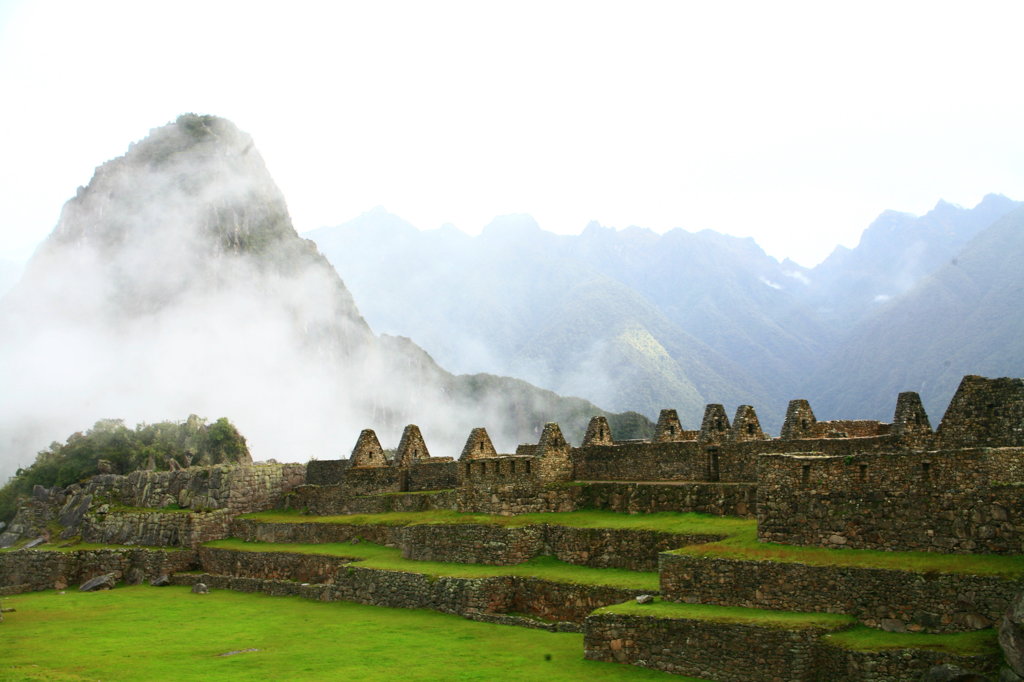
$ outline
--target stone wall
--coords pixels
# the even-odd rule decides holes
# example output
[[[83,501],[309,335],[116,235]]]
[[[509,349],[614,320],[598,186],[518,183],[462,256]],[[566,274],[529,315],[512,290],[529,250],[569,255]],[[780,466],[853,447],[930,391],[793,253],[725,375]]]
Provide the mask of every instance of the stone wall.
[[[409,493],[384,493],[376,495],[352,496],[346,487],[341,485],[304,485],[294,489],[285,502],[285,508],[302,510],[314,515],[331,515],[377,513],[396,511],[424,511],[444,509],[455,509],[457,492],[453,490],[444,490]]]
[[[302,553],[268,552],[250,552],[208,547],[200,547],[197,551],[202,570],[215,575],[278,580],[287,580],[302,583],[335,583],[339,573],[354,559],[337,556],[316,555]]]
[[[828,630],[820,628],[789,630],[751,625],[718,623],[700,620],[654,618],[620,614],[594,614],[586,619],[584,633],[585,658],[592,660],[627,663],[720,682],[794,682],[799,681],[818,682],[815,654],[818,638]]]
[[[932,666],[947,664],[987,674],[995,674],[1001,663],[1001,654],[965,656],[919,649],[902,649],[874,652],[851,651],[828,644],[827,630],[820,628],[789,630],[746,624],[729,624],[679,618],[664,618],[608,613],[587,616],[584,627],[585,657],[592,660],[624,663],[723,682],[818,682],[823,679],[838,682],[890,682],[894,680],[920,680]]]
[[[967,450],[858,454],[842,457],[809,455],[770,455],[763,457],[758,488],[758,535],[762,541],[821,546],[920,551],[1014,554],[1024,551],[1024,448],[979,448]]]
[[[904,571],[833,566],[813,566],[791,563],[706,558],[665,553],[661,555],[661,591],[665,600],[790,611],[841,613],[856,617],[867,626],[909,631],[954,632],[987,628],[999,620],[1007,609],[1012,596],[1024,589],[1024,578],[930,573],[923,574]]]
[[[798,439],[774,439],[709,443],[694,441],[652,443],[644,442],[620,442],[613,446],[598,445],[573,449],[574,479],[584,481],[696,481],[753,482],[758,480],[759,456],[765,453],[817,452],[842,456],[865,452],[893,451],[898,446],[892,435],[842,438],[827,437]],[[860,422],[843,422],[848,425]]]
[[[543,524],[512,528],[481,524],[391,526],[317,523],[263,523],[236,518],[231,525],[232,536],[251,542],[302,543],[314,544],[347,542],[362,540],[402,549],[402,557],[415,560],[496,565],[514,565],[544,554],[572,564],[603,568],[620,568],[639,571],[657,571],[660,552],[693,544],[701,544],[721,538],[709,535],[683,535],[644,530],[580,528]]]
[[[991,379],[978,376],[964,376],[937,430],[937,438],[941,446],[946,448],[987,446],[991,447],[1024,446],[1024,380],[1017,378],[1005,378]]]
[[[225,509],[202,513],[178,511],[122,511],[102,513],[98,512],[85,515],[79,528],[82,541],[103,544],[140,545],[154,547],[193,547],[203,542],[228,537],[232,514]]]
[[[509,576],[482,578],[460,578],[363,568],[355,564],[340,569],[331,582],[301,582],[250,576],[236,576],[211,574],[174,576],[175,584],[193,584],[200,581],[212,588],[231,589],[246,592],[260,592],[276,596],[302,596],[323,601],[342,600],[377,606],[400,608],[422,608],[473,618],[497,614],[518,614],[547,621],[581,625],[588,614],[595,609],[628,600],[638,595],[639,591],[607,587],[556,583],[540,579]],[[277,559],[262,553],[245,553],[258,555],[246,558],[247,572],[274,574]],[[527,624],[517,619],[516,624]]]
[[[312,460],[307,463],[306,483],[310,485],[324,486],[329,485],[336,485],[341,483],[343,479],[345,471],[352,465],[350,459],[342,459],[340,460]]]
[[[499,526],[461,524],[456,526],[432,525],[404,526],[400,535],[403,558],[416,560],[497,565],[509,565],[522,563],[544,552],[545,530],[544,526],[528,526],[516,528],[507,528]]]
[[[677,512],[696,512],[717,515],[752,517],[756,513],[757,485],[753,483],[716,483],[702,482],[650,483],[594,482],[581,487],[580,507],[598,509],[635,514],[670,511]]]
[[[430,491],[456,488],[458,484],[458,462],[453,460],[445,461],[441,458],[413,460],[408,469],[408,484],[403,492]]]
[[[119,580],[131,583],[137,583],[180,571],[186,571],[198,567],[196,552],[187,550],[160,550],[136,548],[60,551],[20,550],[0,552],[0,594],[14,594],[22,592],[52,589],[61,589],[80,584],[95,576],[113,572]]]
[[[368,495],[401,491],[401,479],[406,470],[390,466],[362,467],[352,466],[345,471],[344,478],[342,485],[348,494],[353,496]]]
[[[305,482],[305,464],[261,464],[257,465],[223,465],[191,468],[174,471],[136,471],[126,475],[99,475],[89,479],[81,492],[127,506],[156,509],[172,506],[196,510],[226,509],[234,513],[241,513],[269,509],[279,505],[292,488]]]
[[[966,670],[989,675],[995,680],[1002,661],[1001,653],[982,655],[958,655],[924,649],[897,649],[875,652],[853,651],[829,645],[827,636],[821,640],[816,652],[817,679],[833,682],[890,682],[894,680],[921,680],[933,666],[950,665]]]
[[[550,486],[542,486],[534,484],[520,485],[464,486],[458,490],[456,510],[464,512],[487,513],[503,515],[530,513],[563,512],[576,510],[579,506],[582,493],[580,486],[569,484],[557,484]]]
[[[314,544],[351,542],[353,540],[364,540],[377,544],[396,547],[400,545],[402,526],[314,523],[273,523],[257,522],[249,519],[235,518],[230,525],[231,536],[249,542],[264,542]]]

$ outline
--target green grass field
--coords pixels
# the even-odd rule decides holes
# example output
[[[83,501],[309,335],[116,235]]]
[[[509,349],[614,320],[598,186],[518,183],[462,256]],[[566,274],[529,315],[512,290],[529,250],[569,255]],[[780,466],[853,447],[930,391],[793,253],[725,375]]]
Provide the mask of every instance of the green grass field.
[[[184,587],[155,588],[139,586],[94,593],[32,593],[3,598],[4,606],[16,608],[0,626],[0,680],[102,680],[106,682],[168,680],[546,680],[688,680],[637,667],[583,660],[582,635],[480,623],[430,611],[381,608],[342,602],[324,603],[289,597],[273,597],[216,590],[206,595],[193,595]]]
[[[801,613],[739,607],[731,607],[703,604],[691,604],[671,602],[657,599],[650,604],[640,604],[632,601],[599,609],[594,613],[610,613],[628,615],[697,620],[719,623],[756,625],[761,627],[794,630],[809,628],[821,628],[831,630],[848,628],[858,622],[854,617],[839,614],[819,613]]]

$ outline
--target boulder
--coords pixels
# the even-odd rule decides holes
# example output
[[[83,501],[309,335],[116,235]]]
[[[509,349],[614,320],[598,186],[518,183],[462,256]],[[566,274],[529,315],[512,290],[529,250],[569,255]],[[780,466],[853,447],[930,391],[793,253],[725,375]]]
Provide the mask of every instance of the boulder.
[[[207,585],[201,582],[197,582],[192,586],[191,592],[195,594],[205,594],[209,593],[209,589]]]
[[[172,584],[167,574],[163,574],[158,577],[150,581],[151,586],[159,587],[168,586]]]
[[[636,597],[636,603],[641,604],[648,604],[653,602],[654,598],[651,594],[645,594],[644,595],[640,595]]]
[[[116,573],[106,573],[92,578],[88,580],[80,586],[79,591],[88,592],[106,589],[113,589],[116,585]]]
[[[40,536],[29,542],[22,549],[32,549],[36,547],[45,543],[47,539],[43,536]]]

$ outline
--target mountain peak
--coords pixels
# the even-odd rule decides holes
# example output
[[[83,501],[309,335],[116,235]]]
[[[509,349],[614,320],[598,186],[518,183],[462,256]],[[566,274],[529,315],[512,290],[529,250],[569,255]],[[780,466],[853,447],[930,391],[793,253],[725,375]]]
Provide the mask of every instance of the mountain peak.
[[[185,114],[165,126],[151,130],[147,137],[130,145],[127,153],[98,167],[88,185],[79,189],[76,196],[66,203],[49,243],[84,243],[103,253],[115,251],[128,244],[148,250],[165,250],[170,243],[188,244],[221,251],[261,251],[282,238],[295,236],[284,200],[268,172],[250,137],[226,119],[207,115]]]

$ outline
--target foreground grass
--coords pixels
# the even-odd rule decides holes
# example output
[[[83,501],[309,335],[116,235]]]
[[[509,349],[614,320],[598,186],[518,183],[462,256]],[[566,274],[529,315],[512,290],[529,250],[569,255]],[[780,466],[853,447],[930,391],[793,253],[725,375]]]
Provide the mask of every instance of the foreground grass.
[[[924,649],[959,655],[984,655],[997,653],[999,649],[996,631],[992,629],[950,634],[902,633],[890,633],[861,626],[849,630],[828,635],[824,638],[825,642],[833,646],[854,651],[871,652],[899,649]]]
[[[357,679],[362,680],[689,680],[637,667],[583,660],[582,634],[557,633],[481,623],[430,611],[381,608],[342,602],[321,603],[298,598],[216,591],[206,595],[193,595],[184,587],[153,588],[140,586],[95,593],[34,593],[5,598],[5,605],[18,609],[4,620],[0,673],[1,680],[175,680],[186,681],[270,679],[291,680]]]
[[[699,534],[725,536],[756,527],[756,520],[694,513],[664,512],[648,514],[632,514],[602,510],[583,510],[571,512],[522,514],[514,516],[459,512],[442,510],[325,516],[310,516],[294,510],[286,511],[272,511],[243,514],[241,518],[270,523],[316,523],[362,525],[385,525],[398,526],[427,524],[444,525],[475,524],[517,527],[540,524],[546,524],[580,528],[595,528],[647,530],[678,534]]]
[[[595,613],[610,613],[615,614],[708,621],[718,623],[754,625],[758,626],[791,630],[810,628],[840,629],[852,626],[858,621],[851,616],[823,613],[801,613],[738,607],[729,607],[713,605],[677,603],[658,599],[648,604],[639,604],[634,601],[598,609]]]
[[[676,554],[712,558],[798,563],[807,565],[886,569],[922,573],[937,573],[1018,577],[1024,576],[1024,555],[944,554],[924,552],[894,552],[854,549],[833,549],[758,542],[755,528],[743,528],[724,540],[698,545],[693,545],[671,551]]]
[[[640,572],[609,568],[595,568],[565,563],[548,556],[537,557],[526,562],[510,566],[499,566],[410,560],[402,558],[400,550],[365,542],[355,544],[341,543],[308,544],[247,542],[235,538],[204,543],[209,547],[242,551],[275,552],[326,555],[358,560],[361,567],[416,573],[434,576],[474,578],[504,576],[534,577],[555,582],[588,585],[598,585],[655,592],[659,589],[658,572]]]

